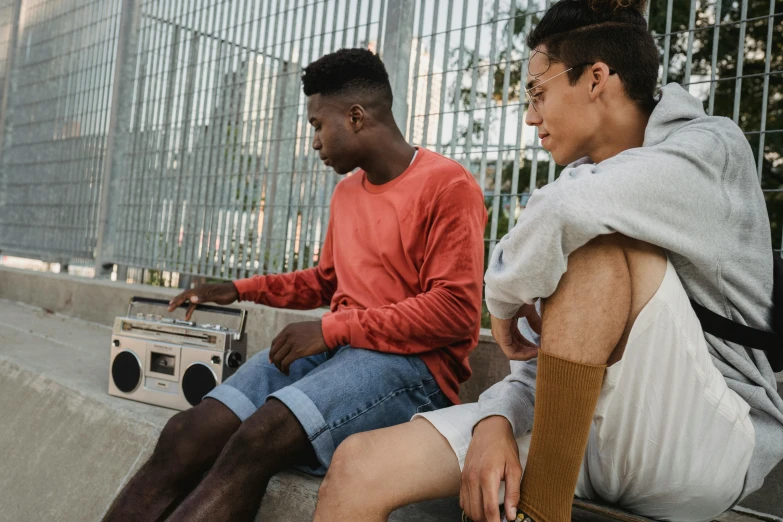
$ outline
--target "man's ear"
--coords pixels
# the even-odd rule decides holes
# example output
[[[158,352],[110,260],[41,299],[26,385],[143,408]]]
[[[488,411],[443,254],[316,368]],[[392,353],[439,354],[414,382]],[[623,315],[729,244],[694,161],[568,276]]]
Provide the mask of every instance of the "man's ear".
[[[355,104],[350,107],[349,114],[350,122],[349,120],[350,125],[354,132],[360,131],[363,127],[365,115],[366,114],[365,110],[360,104]]]
[[[590,66],[589,72],[590,90],[590,96],[593,100],[597,99],[599,95],[605,91],[607,82],[610,75],[610,71],[608,65],[602,62],[597,62]]]

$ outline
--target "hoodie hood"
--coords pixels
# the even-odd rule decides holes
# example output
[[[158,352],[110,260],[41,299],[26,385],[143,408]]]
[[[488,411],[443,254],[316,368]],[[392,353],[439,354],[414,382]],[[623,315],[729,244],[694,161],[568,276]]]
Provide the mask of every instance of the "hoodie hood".
[[[660,99],[651,115],[646,128],[643,146],[655,146],[667,139],[670,135],[691,121],[706,116],[702,101],[692,95],[677,83],[670,83],[662,88]]]

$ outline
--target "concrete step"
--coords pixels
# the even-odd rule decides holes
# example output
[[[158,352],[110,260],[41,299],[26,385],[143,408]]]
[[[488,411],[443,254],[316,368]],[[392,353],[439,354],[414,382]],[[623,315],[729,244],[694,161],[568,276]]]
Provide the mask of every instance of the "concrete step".
[[[5,472],[0,475],[0,520],[19,521],[47,519],[69,521],[99,520],[116,494],[151,453],[160,430],[174,411],[108,396],[108,352],[109,328],[0,300],[0,419],[0,461]],[[266,521],[298,521],[311,519],[320,479],[293,472],[278,474],[271,483],[258,517]],[[447,500],[411,507],[394,514],[393,521],[420,520],[424,522],[458,519],[459,511],[454,501]]]
[[[0,520],[99,520],[116,494],[150,454],[161,428],[174,411],[108,396],[108,341],[111,333],[108,327],[47,312],[41,309],[0,300],[0,419],[0,461],[7,472],[0,474]],[[283,472],[272,480],[256,521],[299,521],[311,519],[321,479],[294,472]],[[461,520],[457,498],[451,498],[409,506],[393,513],[390,520],[394,522],[412,521],[431,522]],[[583,503],[574,512],[574,520],[595,522],[617,518],[617,514]],[[725,520],[745,520],[741,515],[731,514]]]

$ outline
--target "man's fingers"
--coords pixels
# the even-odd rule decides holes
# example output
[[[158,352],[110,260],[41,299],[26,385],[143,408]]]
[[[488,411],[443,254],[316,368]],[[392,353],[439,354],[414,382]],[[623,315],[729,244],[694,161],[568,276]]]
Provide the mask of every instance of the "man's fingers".
[[[509,333],[509,338],[508,342],[501,344],[499,341],[498,344],[506,357],[511,360],[516,360],[520,352],[525,351],[527,348],[523,340],[524,338],[520,333],[519,337]]]
[[[467,511],[469,504],[469,495],[467,494],[467,490],[465,486],[464,476],[460,484],[459,503],[460,507],[468,516],[469,514]]]
[[[535,347],[520,347],[520,349],[516,350],[509,359],[516,361],[527,361],[538,356],[539,348],[534,346]]]
[[[270,362],[274,359],[275,355],[283,345],[287,337],[287,333],[284,328],[273,340],[271,345],[270,352]]]
[[[507,521],[513,521],[516,516],[516,509],[520,499],[521,475],[521,468],[515,467],[509,467],[506,472],[505,481],[505,486],[504,509]]]
[[[289,375],[291,365],[299,358],[295,354],[294,350],[290,350],[286,356],[282,361],[280,370],[285,376]]]
[[[504,352],[509,360],[522,361],[526,361],[538,355],[538,346],[529,341],[520,334],[514,336],[512,343],[508,351],[504,350]]]
[[[275,353],[271,360],[271,361],[283,374],[282,364],[283,360],[287,357],[292,348],[291,345],[286,342],[284,342]]]
[[[187,320],[189,321],[192,315],[196,308],[196,304],[193,304],[191,303],[185,316],[185,320]]]
[[[510,346],[512,341],[512,337],[509,329],[505,329],[501,331],[497,331],[493,328],[492,333],[495,340],[501,347],[506,346]]]
[[[470,491],[470,485],[467,477],[464,473],[461,480],[460,497],[460,506],[463,510],[467,516],[473,519],[474,514],[472,510],[472,507]]]
[[[175,310],[179,306],[185,302],[190,296],[192,294],[192,290],[188,290],[177,295],[169,302],[169,306],[168,311],[171,312]]]
[[[517,328],[512,334],[513,340],[525,347],[536,347],[536,345],[525,337],[521,333]]]
[[[490,475],[483,478],[481,489],[482,489],[484,519],[491,521],[495,521],[500,519],[498,496],[498,492],[500,480]]]
[[[481,521],[485,520],[483,513],[483,503],[479,484],[478,482],[470,484],[470,510],[468,513],[469,517],[476,521]]]
[[[493,328],[492,332],[495,340],[498,345],[507,357],[510,357],[514,350],[513,341],[514,343],[513,337],[510,330],[510,324],[501,330]]]

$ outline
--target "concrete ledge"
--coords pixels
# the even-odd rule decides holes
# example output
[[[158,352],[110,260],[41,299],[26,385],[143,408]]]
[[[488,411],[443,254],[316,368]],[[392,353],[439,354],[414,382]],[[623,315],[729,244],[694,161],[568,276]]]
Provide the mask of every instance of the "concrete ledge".
[[[81,278],[73,276],[0,267],[0,298],[23,303],[75,318],[108,326],[113,324],[115,317],[125,315],[130,298],[134,295],[164,299],[170,299],[179,293],[178,289]],[[310,311],[282,310],[249,303],[233,305],[248,311],[247,334],[249,339],[248,357],[270,346],[273,338],[288,324],[318,318],[324,313],[320,310]],[[470,358],[473,376],[461,389],[460,396],[463,402],[475,401],[487,387],[509,374],[510,368],[507,360],[494,342],[489,331],[483,331],[479,345]]]
[[[0,416],[0,455],[5,473],[0,474],[0,521],[39,520],[99,520],[115,496],[138,468],[150,455],[162,427],[175,411],[112,397],[107,394],[109,353],[106,347],[111,332],[107,327],[66,318],[37,309],[0,301]],[[311,520],[320,479],[293,472],[277,474],[270,484],[257,520],[277,521]],[[411,521],[434,522],[460,519],[458,505],[452,498],[408,507],[395,513],[390,520],[396,522]]]

